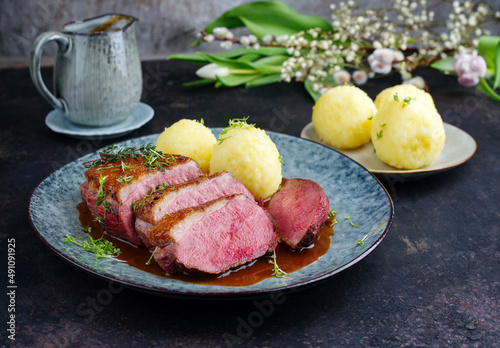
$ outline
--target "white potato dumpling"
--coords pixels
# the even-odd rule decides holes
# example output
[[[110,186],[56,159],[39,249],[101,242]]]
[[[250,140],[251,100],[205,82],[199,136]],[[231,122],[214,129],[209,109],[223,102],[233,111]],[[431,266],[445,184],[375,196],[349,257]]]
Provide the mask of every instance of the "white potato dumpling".
[[[231,127],[227,128],[227,132],[219,137],[219,141],[214,147],[212,157],[210,163],[210,173],[225,171],[232,173],[234,177],[243,183],[253,195],[255,199],[264,199],[270,197],[279,187],[282,180],[280,155],[276,146],[264,130],[251,126],[253,125],[245,125],[238,127]]]
[[[312,122],[316,131],[323,142],[340,149],[349,149],[358,147],[366,143],[370,140],[370,132],[372,123],[372,119],[377,110],[372,100],[366,93],[356,86],[343,85],[332,88],[326,92],[318,99],[313,108],[312,118]]]
[[[380,92],[375,99],[374,103],[378,111],[384,103],[391,100],[394,100],[396,94],[398,99],[403,100],[408,97],[423,103],[431,106],[435,108],[434,100],[431,95],[427,92],[413,85],[407,84],[403,84],[387,88]]]
[[[201,123],[194,120],[182,119],[164,130],[159,136],[155,144],[157,149],[167,154],[176,154],[189,157],[199,163],[199,168],[205,173],[209,173],[209,165],[212,155],[213,147],[216,142],[216,139],[211,130]]]
[[[440,154],[444,146],[445,134],[443,123],[441,117],[433,106],[414,100],[396,100],[392,99],[382,105],[373,120],[371,137],[377,157],[382,161],[398,169],[416,169],[431,164]]]

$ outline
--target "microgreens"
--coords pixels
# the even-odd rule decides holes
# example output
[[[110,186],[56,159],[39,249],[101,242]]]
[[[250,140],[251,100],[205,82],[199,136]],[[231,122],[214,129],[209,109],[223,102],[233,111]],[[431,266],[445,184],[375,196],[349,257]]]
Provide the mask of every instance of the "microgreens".
[[[122,160],[121,162],[122,170],[125,171],[133,168],[131,167],[133,166],[130,166],[126,165]]]
[[[219,137],[218,144],[221,144],[228,137],[224,138],[222,137],[227,134],[231,129],[239,128],[244,129],[250,129],[255,127],[255,124],[248,124],[247,121],[249,117],[247,115],[247,117],[236,119],[231,119],[230,118],[228,127],[227,127],[220,133]]]
[[[125,184],[126,182],[130,182],[133,178],[133,176],[121,176],[117,179],[120,183]]]
[[[332,227],[336,225],[334,224],[337,224],[337,214],[334,209],[333,207],[332,209],[330,209],[327,217],[327,221],[329,221],[329,223]]]
[[[411,100],[416,99],[411,97],[406,97],[406,99],[405,97],[403,101],[404,105],[403,103],[403,108],[408,105],[410,104]]]
[[[101,205],[102,201],[106,196],[106,193],[103,187],[104,184],[106,180],[107,176],[103,177],[102,174],[99,177],[99,183],[100,185],[97,192],[96,199],[96,205],[99,206]]]
[[[364,243],[364,242],[368,236],[368,234],[366,234],[362,239],[358,240],[357,241],[357,245],[360,245],[362,250],[365,250]]]
[[[88,227],[84,228],[82,228],[82,231],[85,233],[91,233],[92,229],[89,225]]]
[[[269,260],[269,263],[273,265],[273,270],[272,275],[277,278],[280,278],[284,276],[288,275],[288,273],[282,270],[278,265],[276,259],[276,253],[274,250],[273,254],[272,259]]]
[[[112,259],[121,254],[121,250],[113,245],[113,243],[104,239],[103,236],[97,239],[92,238],[92,236],[88,236],[88,240],[74,236],[65,235],[64,243],[72,243],[83,248],[83,250],[94,253],[96,260],[105,258]]]
[[[150,257],[146,262],[145,265],[149,265],[148,266],[150,265],[156,251],[157,251],[158,247],[156,247],[154,251],[152,253]]]

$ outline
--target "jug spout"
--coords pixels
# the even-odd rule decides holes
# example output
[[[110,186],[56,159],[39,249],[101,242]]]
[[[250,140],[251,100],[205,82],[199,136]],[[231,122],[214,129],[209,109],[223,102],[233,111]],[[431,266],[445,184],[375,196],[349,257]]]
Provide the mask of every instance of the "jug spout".
[[[100,35],[118,31],[124,31],[135,23],[138,19],[131,16],[119,14],[107,14],[81,21],[77,21],[66,24],[63,28],[63,32],[68,34],[87,35]]]

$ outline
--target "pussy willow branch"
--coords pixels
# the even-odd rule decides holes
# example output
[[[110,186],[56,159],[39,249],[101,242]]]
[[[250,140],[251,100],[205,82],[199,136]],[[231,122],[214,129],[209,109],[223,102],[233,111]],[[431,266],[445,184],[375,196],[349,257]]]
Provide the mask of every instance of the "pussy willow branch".
[[[312,49],[312,46],[308,45],[300,46],[288,45],[277,43],[251,42],[247,46],[253,46],[257,44],[262,47],[274,47],[289,48]],[[234,39],[224,38],[213,36],[213,41],[228,41],[234,44],[241,44],[239,39]],[[441,59],[440,57],[436,57],[425,61],[415,66],[416,67],[421,67],[429,65]],[[421,48],[413,47],[408,47],[401,51],[404,53],[411,53],[418,52]],[[377,49],[373,46],[359,46],[358,50],[366,51],[368,52]],[[448,54],[457,51],[454,49],[444,49],[443,52]],[[209,35],[209,34],[204,31],[201,31],[201,39]],[[404,60],[392,62],[395,64],[401,63],[405,61],[409,61],[408,56]],[[341,47],[344,46],[339,44],[339,49],[343,50],[349,48],[349,46]],[[372,42],[372,40],[363,38],[358,41]],[[367,68],[367,72],[371,70],[370,68]],[[431,49],[431,47],[427,47],[429,48],[424,49]],[[317,48],[316,48],[318,50],[322,50]]]

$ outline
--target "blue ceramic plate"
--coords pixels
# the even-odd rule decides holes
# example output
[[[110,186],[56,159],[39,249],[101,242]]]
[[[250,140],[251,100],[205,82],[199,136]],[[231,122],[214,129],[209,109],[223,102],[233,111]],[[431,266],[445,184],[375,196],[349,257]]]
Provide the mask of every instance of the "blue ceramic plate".
[[[84,180],[84,168],[82,162],[97,158],[97,153],[89,154],[61,168],[49,176],[34,190],[29,203],[29,213],[34,229],[45,244],[60,257],[81,269],[108,280],[112,280],[137,289],[172,296],[210,298],[216,297],[231,298],[263,295],[271,292],[302,288],[335,275],[360,261],[375,249],[382,241],[388,232],[393,220],[393,203],[385,189],[374,176],[356,162],[330,148],[314,142],[278,133],[268,132],[283,157],[284,164],[283,173],[284,178],[303,178],[315,181],[323,187],[330,200],[330,208],[334,208],[338,215],[338,221],[329,251],[314,263],[283,278],[268,278],[254,285],[241,287],[199,285],[157,276],[137,269],[126,264],[111,260],[96,260],[93,254],[83,251],[80,247],[62,242],[66,233],[85,236],[81,229],[78,212],[75,206],[81,201],[79,186]],[[149,143],[155,143],[158,134],[126,141],[118,144],[120,146],[137,146]],[[212,129],[216,137],[220,133],[221,127]],[[356,242],[364,238],[364,249]],[[352,218],[346,220],[346,215]],[[354,227],[351,222],[359,227]]]

